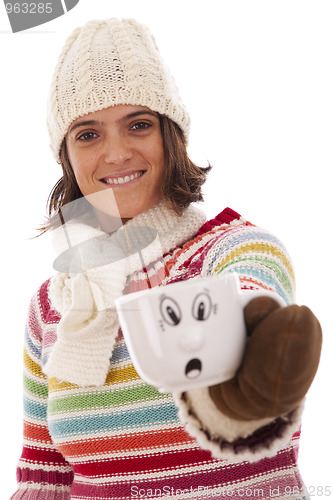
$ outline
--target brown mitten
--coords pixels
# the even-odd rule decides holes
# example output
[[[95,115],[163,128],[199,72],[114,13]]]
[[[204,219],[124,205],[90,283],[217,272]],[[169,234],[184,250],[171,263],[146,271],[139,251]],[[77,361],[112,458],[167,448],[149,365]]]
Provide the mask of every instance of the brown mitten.
[[[211,396],[216,406],[226,415],[239,420],[252,420],[282,415],[296,408],[307,392],[317,371],[321,352],[322,334],[319,322],[309,308],[295,305],[281,307],[272,299],[268,297],[260,297],[252,300],[244,310],[245,320],[249,337],[242,363],[234,378],[209,388]]]

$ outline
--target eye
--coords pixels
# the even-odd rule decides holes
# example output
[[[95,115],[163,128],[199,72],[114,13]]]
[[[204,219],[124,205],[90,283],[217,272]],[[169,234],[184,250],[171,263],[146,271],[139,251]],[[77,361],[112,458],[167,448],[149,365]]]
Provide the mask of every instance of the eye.
[[[192,309],[192,313],[195,319],[199,320],[200,321],[206,320],[209,316],[212,308],[212,305],[210,297],[206,294],[205,293],[201,293],[195,298]]]
[[[140,121],[131,126],[131,130],[138,131],[145,130],[151,127],[151,124],[146,122]]]
[[[77,140],[85,142],[93,139],[97,137],[97,134],[93,132],[85,132],[83,133],[77,137]]]
[[[179,324],[181,320],[181,312],[179,307],[177,303],[172,299],[168,297],[164,297],[160,305],[161,312],[164,320],[171,326],[175,326]]]

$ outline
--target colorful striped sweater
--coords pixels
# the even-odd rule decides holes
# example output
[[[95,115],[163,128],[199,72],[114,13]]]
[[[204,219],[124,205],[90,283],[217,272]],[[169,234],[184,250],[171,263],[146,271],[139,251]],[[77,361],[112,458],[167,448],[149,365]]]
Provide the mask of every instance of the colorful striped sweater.
[[[162,394],[142,381],[134,369],[121,332],[119,331],[105,384],[97,387],[82,387],[53,378],[48,379],[43,372],[44,353],[52,349],[60,316],[50,302],[48,280],[40,288],[31,301],[25,337],[24,365],[24,447],[17,469],[18,489],[11,499],[44,500],[93,499],[128,500],[138,498],[209,499],[233,498],[306,499],[306,492],[298,469],[297,457],[301,408],[273,421],[255,422],[248,427],[221,416],[221,430],[212,428],[209,420],[210,404],[204,393]],[[249,289],[265,288],[276,291],[289,303],[294,302],[294,275],[288,254],[280,241],[269,233],[247,222],[231,209],[227,209],[204,225],[192,240],[164,255],[165,277],[163,284],[192,278],[201,274],[208,275],[231,271],[238,273],[243,287]],[[148,286],[145,272],[140,271],[133,274],[126,285],[128,293]],[[200,419],[194,410],[199,404],[203,409]]]

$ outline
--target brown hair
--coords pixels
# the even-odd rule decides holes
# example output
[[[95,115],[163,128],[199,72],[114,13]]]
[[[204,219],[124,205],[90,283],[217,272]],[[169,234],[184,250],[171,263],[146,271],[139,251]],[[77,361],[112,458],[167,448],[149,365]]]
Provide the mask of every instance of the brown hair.
[[[175,212],[179,215],[193,202],[203,201],[203,197],[201,189],[212,166],[204,167],[199,167],[192,162],[188,156],[185,143],[184,135],[179,126],[165,115],[160,115],[160,124],[164,147],[165,157],[165,171],[162,183],[162,194],[170,203]],[[64,139],[61,146],[60,153],[60,162],[63,172],[62,178],[55,184],[48,198],[47,205],[48,221],[39,229],[43,232],[56,226],[61,207],[79,198],[83,197],[78,185],[72,168],[70,164],[67,151],[66,140]]]

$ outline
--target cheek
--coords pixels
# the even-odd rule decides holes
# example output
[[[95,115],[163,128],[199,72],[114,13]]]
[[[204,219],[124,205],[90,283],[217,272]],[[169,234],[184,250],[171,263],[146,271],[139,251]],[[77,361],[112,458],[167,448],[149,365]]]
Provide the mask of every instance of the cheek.
[[[159,144],[155,146],[154,153],[152,156],[152,160],[153,164],[154,164],[156,177],[160,180],[161,180],[164,172],[165,166],[165,161],[163,144]]]
[[[94,170],[93,159],[84,154],[80,152],[73,150],[68,153],[69,160],[71,165],[76,179],[79,185],[89,180]]]

